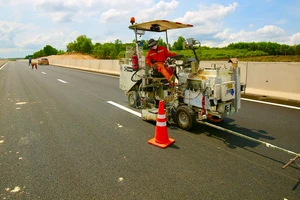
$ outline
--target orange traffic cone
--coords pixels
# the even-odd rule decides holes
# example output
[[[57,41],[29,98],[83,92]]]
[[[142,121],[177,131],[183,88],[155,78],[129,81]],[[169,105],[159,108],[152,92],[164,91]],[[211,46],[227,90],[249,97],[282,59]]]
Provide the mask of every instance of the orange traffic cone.
[[[175,142],[175,140],[171,138],[168,137],[168,133],[166,121],[166,118],[164,110],[164,102],[162,99],[159,103],[158,113],[157,118],[155,134],[155,137],[149,140],[148,139],[148,143],[159,147],[164,148],[168,147],[170,145]]]

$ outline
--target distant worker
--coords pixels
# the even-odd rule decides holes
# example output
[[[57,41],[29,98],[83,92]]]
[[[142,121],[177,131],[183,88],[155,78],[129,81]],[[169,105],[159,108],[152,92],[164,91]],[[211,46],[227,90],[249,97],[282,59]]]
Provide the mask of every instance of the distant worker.
[[[29,57],[29,67],[31,65],[31,61],[32,61],[31,57]]]
[[[38,65],[36,61],[32,61],[31,64],[33,70],[35,66],[35,69],[37,69],[37,65]]]
[[[162,46],[158,46],[156,41],[154,39],[150,39],[149,42],[148,48],[150,48],[150,49],[146,57],[146,64],[154,69],[157,69],[157,71],[164,75],[164,76],[169,82],[171,86],[171,82],[175,80],[175,76],[173,74],[173,70],[172,68],[168,69],[164,66],[164,62],[166,61],[168,57],[176,56],[176,54],[174,53],[169,52],[169,51],[166,47]]]

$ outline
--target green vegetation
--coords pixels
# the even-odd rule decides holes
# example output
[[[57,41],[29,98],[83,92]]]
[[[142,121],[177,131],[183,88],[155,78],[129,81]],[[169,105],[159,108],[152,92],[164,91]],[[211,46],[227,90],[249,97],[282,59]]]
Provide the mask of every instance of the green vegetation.
[[[257,61],[261,62],[266,61],[270,62],[271,61],[279,62],[283,61],[288,62],[292,61],[299,62],[300,58],[300,44],[292,46],[270,42],[241,42],[237,43],[230,43],[227,47],[219,48],[211,48],[204,45],[196,50],[197,57],[201,60],[224,60],[235,57],[244,61]],[[69,43],[66,47],[68,53],[80,53],[90,55],[99,59],[119,59],[124,57],[126,50],[126,46],[135,46],[135,41],[123,44],[120,40],[117,40],[113,43],[97,43],[93,44],[91,39],[82,34],[73,42]],[[175,53],[184,55],[186,57],[194,57],[193,51],[188,49],[183,49],[182,43],[186,40],[181,36],[179,36],[177,41],[170,45],[170,50]],[[65,54],[65,51],[59,51],[47,44],[44,48],[36,52],[32,55],[25,56],[26,60],[30,56],[33,58],[52,55]],[[141,46],[143,46],[145,56],[147,52],[148,41],[139,41]],[[158,40],[158,45],[162,45],[166,46],[166,44],[160,37]]]
[[[46,45],[44,48],[36,52],[32,55],[28,55],[24,58],[27,59],[30,57],[34,59],[37,58],[45,56],[55,55],[64,54],[64,51],[59,50],[61,51],[59,51],[51,46],[50,45]]]

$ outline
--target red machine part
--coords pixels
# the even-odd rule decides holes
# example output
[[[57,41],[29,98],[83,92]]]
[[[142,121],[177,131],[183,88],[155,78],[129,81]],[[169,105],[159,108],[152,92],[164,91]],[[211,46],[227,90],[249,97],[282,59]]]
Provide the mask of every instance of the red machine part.
[[[133,71],[137,71],[139,68],[139,64],[138,57],[136,53],[133,54],[131,60],[132,58],[132,69]]]

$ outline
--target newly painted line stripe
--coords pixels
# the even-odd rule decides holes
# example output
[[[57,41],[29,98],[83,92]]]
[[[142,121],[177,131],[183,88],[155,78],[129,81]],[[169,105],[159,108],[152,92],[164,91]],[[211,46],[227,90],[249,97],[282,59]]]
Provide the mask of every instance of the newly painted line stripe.
[[[44,72],[40,72],[45,75],[47,73]]]
[[[3,65],[0,69],[0,70],[5,67],[8,63],[7,61],[7,63]]]
[[[243,100],[253,102],[265,104],[277,106],[288,108],[300,110],[300,107],[292,106],[281,104],[274,103],[261,101],[257,100],[242,98],[240,99]]]
[[[60,79],[56,79],[59,81],[63,83],[68,83],[65,81]]]
[[[123,106],[112,101],[107,101],[107,103],[108,103],[124,110],[135,115],[139,117],[141,117],[141,113],[134,111]]]

